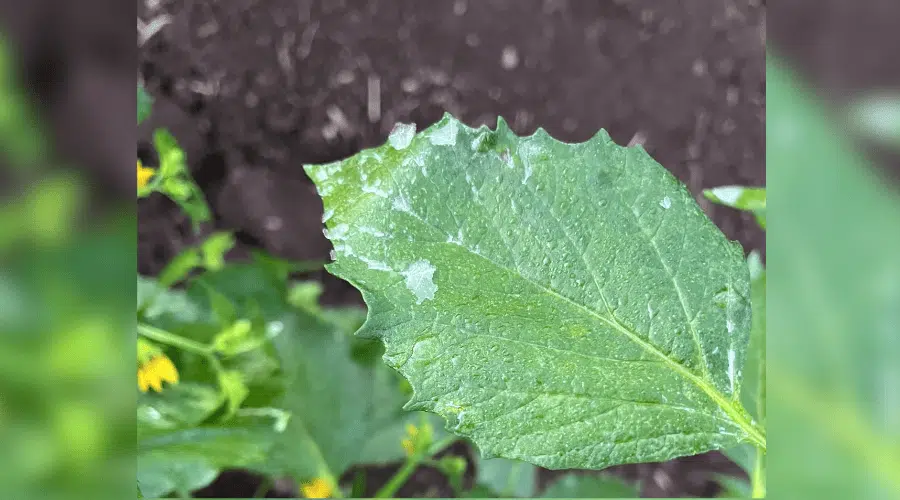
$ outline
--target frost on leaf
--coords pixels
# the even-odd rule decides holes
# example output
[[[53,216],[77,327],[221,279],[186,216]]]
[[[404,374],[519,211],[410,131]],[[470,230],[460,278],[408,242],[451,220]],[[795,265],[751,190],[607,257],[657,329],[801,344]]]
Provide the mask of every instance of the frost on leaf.
[[[433,276],[435,272],[435,268],[427,260],[419,260],[410,265],[406,270],[402,272],[407,288],[416,296],[416,304],[420,304],[424,301],[434,299],[435,294],[437,287],[433,281]]]
[[[748,442],[765,446],[765,435],[748,416],[738,400],[750,326],[749,278],[741,247],[726,240],[683,186],[640,147],[620,147],[604,131],[585,143],[565,145],[540,130],[528,138],[516,136],[501,119],[496,129],[471,129],[448,115],[399,150],[389,144],[344,160],[339,188],[334,175],[318,177],[323,165],[305,167],[334,215],[328,219],[329,234],[365,260],[340,252],[328,271],[360,288],[370,312],[360,334],[384,341],[386,362],[406,377],[415,391],[406,408],[434,412],[446,418],[452,431],[472,439],[484,454],[524,460],[550,468],[601,468],[622,463],[658,461]],[[372,195],[373,185],[388,196]],[[377,154],[383,158],[377,162],[363,160]]]

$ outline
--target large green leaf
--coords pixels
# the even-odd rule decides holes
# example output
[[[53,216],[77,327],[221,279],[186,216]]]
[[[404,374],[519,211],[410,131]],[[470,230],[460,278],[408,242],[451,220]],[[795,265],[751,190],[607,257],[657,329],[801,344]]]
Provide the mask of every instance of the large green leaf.
[[[739,403],[741,378],[750,326],[749,277],[740,246],[729,242],[703,213],[685,187],[640,148],[623,148],[613,143],[605,131],[583,144],[563,144],[541,131],[530,137],[516,137],[501,119],[496,131],[470,128],[449,116],[415,137],[406,126],[395,129],[388,144],[340,162],[305,167],[324,199],[327,235],[334,244],[336,261],[327,269],[361,289],[370,311],[360,335],[384,340],[386,362],[408,378],[415,392],[406,408],[439,413],[455,433],[472,438],[484,455],[520,459],[551,468],[601,468],[618,463],[654,461],[750,442],[765,446],[765,436]]]
[[[767,320],[767,374],[770,399],[769,421],[778,426],[779,450],[770,457],[769,489],[787,498],[900,498],[900,374],[900,337],[898,333],[900,305],[900,199],[893,185],[843,136],[845,131],[806,83],[778,57],[767,57],[768,102],[767,157],[770,186],[778,185],[778,233],[767,248],[769,274]]]

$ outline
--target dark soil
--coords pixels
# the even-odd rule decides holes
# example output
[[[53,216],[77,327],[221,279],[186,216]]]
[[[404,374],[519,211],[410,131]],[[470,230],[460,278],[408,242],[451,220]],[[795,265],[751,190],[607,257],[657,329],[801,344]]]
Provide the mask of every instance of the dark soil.
[[[216,216],[214,226],[238,231],[242,249],[260,247],[292,259],[326,259],[330,248],[321,231],[321,204],[301,165],[336,160],[384,142],[395,121],[414,122],[422,130],[448,111],[471,125],[492,124],[502,115],[519,134],[542,127],[561,140],[581,142],[605,127],[618,143],[641,142],[653,156],[686,183],[725,234],[750,249],[765,249],[765,235],[748,216],[704,202],[700,190],[725,184],[764,185],[765,7],[758,1],[615,1],[517,0],[365,1],[247,0],[223,2],[188,2],[181,0],[147,0],[138,6],[144,22],[166,13],[173,21],[141,48],[139,68],[158,107],[140,132],[145,142],[155,127],[168,127],[184,145],[195,177],[206,193]],[[663,463],[616,467],[615,472],[642,483],[644,496],[710,496],[718,492],[713,473],[738,473],[739,469],[717,452]],[[194,241],[188,221],[165,199],[150,199],[140,204],[139,272],[153,275],[185,245]],[[453,493],[440,474],[426,469],[418,472],[400,493],[407,496],[448,496]],[[231,474],[203,492],[210,496],[251,495],[258,483],[252,476]],[[325,282],[327,303],[362,303],[354,288],[321,272],[314,276]],[[366,470],[371,489],[388,480],[392,468]],[[542,485],[556,473],[541,473]]]

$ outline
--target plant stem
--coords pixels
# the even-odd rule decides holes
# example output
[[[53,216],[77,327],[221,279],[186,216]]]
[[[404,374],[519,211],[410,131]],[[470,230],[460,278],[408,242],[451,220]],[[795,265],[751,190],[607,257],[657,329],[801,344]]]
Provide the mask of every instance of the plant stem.
[[[138,323],[137,329],[139,334],[149,339],[194,353],[206,356],[212,355],[212,349],[208,346],[155,327],[142,323]]]
[[[416,469],[424,462],[430,459],[430,454],[422,453],[411,455],[404,464],[385,485],[376,492],[374,498],[392,498],[396,493],[405,483]],[[457,440],[457,436],[450,436],[432,446],[431,449],[442,450]]]
[[[765,476],[766,470],[766,452],[759,448],[757,448],[757,454],[754,468],[751,479],[752,493],[752,498],[765,498],[766,494],[766,480]]]
[[[393,497],[399,488],[403,485],[422,462],[422,455],[418,456],[412,456],[408,458],[404,464],[385,485],[376,492],[375,498],[389,498]]]
[[[270,476],[265,476],[261,481],[256,490],[252,498],[264,498],[265,496],[271,489],[274,484],[274,482]]]

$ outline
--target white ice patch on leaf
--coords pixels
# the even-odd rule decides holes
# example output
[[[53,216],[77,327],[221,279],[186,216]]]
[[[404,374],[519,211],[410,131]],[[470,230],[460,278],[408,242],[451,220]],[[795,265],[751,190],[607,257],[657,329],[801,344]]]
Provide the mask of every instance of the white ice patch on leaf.
[[[385,263],[383,262],[361,256],[358,256],[358,259],[366,264],[370,270],[384,271],[393,271],[393,269]]]
[[[732,394],[735,389],[735,368],[736,354],[734,350],[728,350],[728,375],[730,383]]]
[[[407,213],[411,213],[412,211],[409,201],[403,196],[399,196],[393,200],[392,204],[392,208],[398,211]]]
[[[406,270],[401,273],[405,278],[405,283],[407,287],[413,294],[416,298],[416,305],[420,304],[426,300],[433,300],[438,287],[433,281],[433,276],[436,269],[426,260],[419,260],[410,265]]]
[[[407,148],[411,144],[416,132],[416,125],[413,123],[409,124],[397,123],[392,130],[388,139],[391,146],[397,150],[402,150]]]
[[[712,189],[711,193],[723,203],[730,205],[735,205],[738,201],[744,192],[744,188],[736,186],[724,186]]]
[[[430,141],[435,145],[441,145],[448,146],[455,145],[457,141],[458,130],[458,126],[455,121],[451,121],[442,127],[433,131],[430,135]]]
[[[672,203],[670,198],[667,196],[660,201],[660,206],[664,209],[668,209],[670,208]]]
[[[326,229],[323,232],[326,237],[327,238],[332,241],[338,241],[346,239],[347,235],[349,231],[349,226],[346,224],[339,224],[330,230]]]

